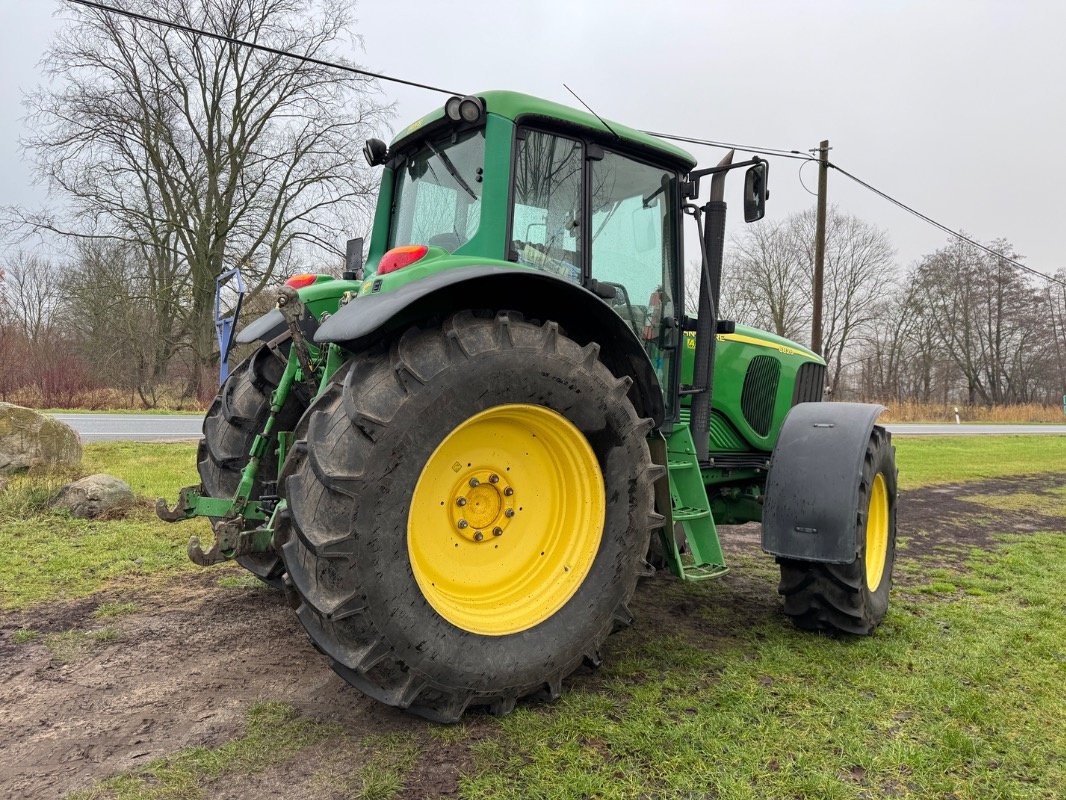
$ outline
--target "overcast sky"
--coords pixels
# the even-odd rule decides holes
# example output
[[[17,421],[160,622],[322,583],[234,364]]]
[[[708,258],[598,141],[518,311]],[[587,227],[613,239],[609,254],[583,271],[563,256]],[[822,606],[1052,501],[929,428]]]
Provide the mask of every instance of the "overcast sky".
[[[803,151],[829,137],[834,162],[941,221],[983,240],[1006,237],[1033,267],[1047,271],[1066,266],[1064,247],[1066,155],[1066,3],[962,0],[929,2],[768,2],[696,0],[692,2],[581,2],[574,0],[544,2],[360,0],[356,12],[366,51],[350,55],[367,68],[458,90],[512,89],[575,104],[562,85],[565,81],[601,115],[640,128]],[[52,34],[68,15],[55,0],[0,0],[0,204],[38,205],[46,199],[17,149],[23,123],[22,93],[41,82],[39,62]],[[830,202],[887,230],[904,266],[945,243],[946,236],[830,172]],[[797,161],[772,161],[769,217],[781,217],[814,204],[797,179]],[[384,83],[385,96],[397,103],[396,130],[443,102],[444,96]],[[727,190],[735,221],[739,211],[739,178]],[[720,151],[692,148],[702,165],[719,160]],[[816,188],[817,170],[810,165],[802,171],[807,187]]]

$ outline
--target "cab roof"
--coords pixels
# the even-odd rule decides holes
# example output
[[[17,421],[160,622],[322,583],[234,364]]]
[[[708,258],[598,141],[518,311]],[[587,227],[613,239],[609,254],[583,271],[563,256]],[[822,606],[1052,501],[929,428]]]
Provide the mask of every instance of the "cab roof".
[[[657,159],[663,159],[685,172],[696,166],[696,160],[687,151],[668,142],[611,120],[607,120],[610,130],[593,114],[558,103],[518,92],[493,90],[476,94],[485,102],[486,113],[498,115],[518,124],[535,124],[539,121],[561,123],[565,127],[572,127],[608,146],[614,139],[612,131],[622,140],[626,149],[646,152]],[[421,129],[443,118],[445,109],[441,106],[402,130],[393,140],[392,147],[396,147]]]

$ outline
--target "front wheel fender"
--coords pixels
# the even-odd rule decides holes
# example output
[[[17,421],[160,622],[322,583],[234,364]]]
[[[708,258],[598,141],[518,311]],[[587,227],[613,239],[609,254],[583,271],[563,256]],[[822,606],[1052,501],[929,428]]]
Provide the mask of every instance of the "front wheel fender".
[[[784,422],[773,454],[767,479],[762,538],[764,551],[779,557],[821,562],[847,564],[855,560],[861,543],[857,540],[856,515],[860,496],[864,457],[876,420],[886,407],[874,404],[820,402],[799,404],[791,409]]]

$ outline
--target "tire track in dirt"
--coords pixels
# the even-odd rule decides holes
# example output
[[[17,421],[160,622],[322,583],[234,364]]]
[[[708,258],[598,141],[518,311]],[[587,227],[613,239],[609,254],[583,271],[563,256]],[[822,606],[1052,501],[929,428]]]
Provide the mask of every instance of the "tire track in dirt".
[[[90,614],[101,603],[115,598],[104,593],[71,603],[53,604],[30,612],[0,616],[0,777],[0,796],[14,798],[53,798],[189,746],[215,746],[241,733],[248,707],[258,701],[279,700],[293,704],[301,714],[339,722],[355,737],[414,725],[404,714],[368,700],[337,677],[311,645],[280,591],[219,589],[216,575],[205,574],[179,580],[163,592],[136,596],[122,594],[121,601],[136,600],[142,610],[113,620],[94,620]],[[119,639],[95,645],[87,655],[65,664],[57,663],[42,640],[14,645],[14,631],[27,627],[44,632],[105,627],[119,630]]]

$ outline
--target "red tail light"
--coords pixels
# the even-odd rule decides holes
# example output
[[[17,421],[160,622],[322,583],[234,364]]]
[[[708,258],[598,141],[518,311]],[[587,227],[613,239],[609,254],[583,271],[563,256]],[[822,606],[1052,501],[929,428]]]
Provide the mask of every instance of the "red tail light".
[[[426,255],[428,248],[424,245],[408,245],[394,248],[386,252],[379,261],[376,272],[379,275],[387,274],[409,265],[419,260]]]
[[[295,289],[303,288],[312,284],[318,279],[318,274],[298,274],[293,276],[286,280],[285,285]]]

